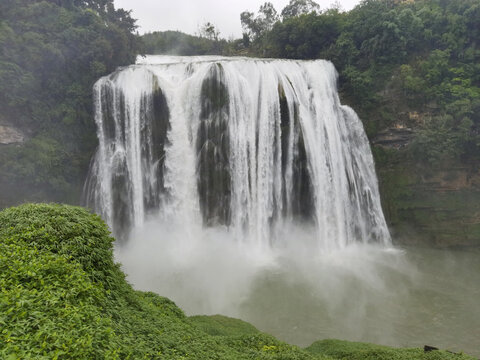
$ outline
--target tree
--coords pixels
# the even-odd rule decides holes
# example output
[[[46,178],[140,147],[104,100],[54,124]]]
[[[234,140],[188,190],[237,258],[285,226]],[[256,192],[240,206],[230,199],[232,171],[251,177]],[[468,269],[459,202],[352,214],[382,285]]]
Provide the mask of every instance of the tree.
[[[209,40],[218,41],[220,32],[216,27],[215,25],[209,22],[206,22],[199,30],[199,36],[202,37],[209,39]]]
[[[274,24],[279,20],[279,16],[272,3],[268,2],[267,2],[260,6],[258,19],[260,20],[263,26],[263,31],[267,31],[271,30]]]
[[[260,29],[257,28],[257,24],[255,20],[255,15],[253,12],[245,11],[240,14],[240,17],[243,31],[243,35],[244,41],[248,42],[255,37],[260,33]],[[248,39],[248,41],[245,40]]]
[[[318,12],[320,8],[319,4],[312,0],[290,0],[290,3],[282,10],[281,15],[284,20],[293,17],[312,12]]]
[[[240,16],[245,42],[245,36],[247,36],[249,40],[254,40],[258,38],[263,34],[271,30],[276,22],[279,21],[279,16],[272,3],[267,2],[261,5],[256,17],[254,13],[247,11],[242,12]]]

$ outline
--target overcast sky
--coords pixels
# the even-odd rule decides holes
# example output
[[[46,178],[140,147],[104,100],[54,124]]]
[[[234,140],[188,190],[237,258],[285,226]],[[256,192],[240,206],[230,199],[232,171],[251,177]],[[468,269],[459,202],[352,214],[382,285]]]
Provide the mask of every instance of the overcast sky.
[[[191,34],[195,34],[198,30],[199,26],[207,22],[215,24],[220,31],[220,37],[227,38],[233,36],[237,38],[241,36],[240,13],[246,10],[253,12],[257,12],[260,6],[266,0],[114,0],[117,8],[123,8],[127,10],[133,10],[132,14],[134,18],[138,19],[139,31],[141,33],[154,31],[177,30]],[[344,10],[349,10],[359,3],[361,0],[338,0]],[[289,0],[270,0],[274,5],[278,13],[289,3]],[[335,0],[317,0],[316,2],[320,5],[321,9],[329,8]]]

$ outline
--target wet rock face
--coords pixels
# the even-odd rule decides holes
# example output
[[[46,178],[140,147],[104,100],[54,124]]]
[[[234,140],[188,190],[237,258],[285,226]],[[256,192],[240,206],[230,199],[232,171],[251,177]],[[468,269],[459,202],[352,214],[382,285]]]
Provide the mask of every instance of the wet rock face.
[[[132,200],[131,184],[127,181],[128,173],[126,170],[127,166],[125,160],[121,158],[117,160],[116,169],[112,177],[112,184],[113,192],[112,201],[114,210],[112,222],[112,226],[115,230],[115,234],[121,241],[128,233],[131,228],[133,220],[128,210]]]
[[[298,108],[296,107],[290,112],[283,89],[279,87],[280,112],[281,118],[282,170],[282,177],[285,182],[287,167],[288,156],[292,156],[293,160],[293,177],[291,203],[288,205],[286,192],[287,186],[284,186],[283,203],[283,208],[285,212],[290,212],[293,217],[297,220],[304,221],[312,221],[314,212],[314,200],[311,179],[308,169],[307,157],[303,135],[298,118]],[[289,140],[291,131],[294,132],[293,137],[294,146],[293,150],[293,154],[289,154]],[[293,130],[290,128],[291,121],[293,121]],[[292,113],[294,118],[290,119],[290,113]]]
[[[201,107],[196,148],[197,152],[197,182],[201,211],[205,225],[223,224],[230,225],[230,212],[231,182],[229,156],[230,149],[229,142],[228,111],[228,91],[224,83],[224,77],[223,70],[220,64],[213,64],[207,77],[202,84],[201,95]]]
[[[383,209],[394,239],[398,244],[431,246],[445,248],[480,247],[480,170],[477,164],[446,163],[436,167],[421,167],[404,158],[400,161],[395,158],[391,160],[379,162],[377,166]],[[380,131],[372,141],[373,146],[392,149],[391,156],[396,156],[395,149],[400,152],[409,146],[415,135],[415,129],[402,126],[397,126]],[[422,117],[417,114],[409,114],[410,120],[417,120]]]
[[[379,169],[379,180],[384,210],[395,240],[401,244],[424,245],[449,248],[466,247],[480,247],[480,170],[476,168],[461,167],[455,164],[436,169],[430,169],[428,175],[424,169],[420,169],[409,163],[398,163]]]
[[[218,224],[229,225],[231,220],[231,181],[229,124],[228,91],[224,82],[223,70],[221,64],[213,64],[209,74],[202,84],[201,97],[202,98],[196,146],[197,156],[197,181],[200,204],[204,224],[210,226]],[[281,122],[280,136],[275,138],[274,148],[278,149],[278,141],[281,145],[282,181],[284,182],[282,198],[283,203],[281,207],[276,204],[275,209],[283,209],[283,216],[291,215],[298,220],[305,221],[313,220],[314,209],[313,192],[308,166],[304,139],[298,117],[298,108],[289,109],[283,89],[279,85],[279,98]],[[288,204],[286,191],[288,187],[285,183],[288,159],[293,158],[293,179],[290,200]],[[294,147],[289,149],[292,134]],[[292,113],[294,118],[289,119]]]
[[[132,105],[125,90],[111,85],[119,77],[117,72],[100,84],[95,89],[96,121],[99,126],[101,147],[98,151],[96,156],[104,156],[105,162],[93,162],[89,176],[86,189],[97,189],[98,191],[86,190],[84,202],[98,211],[104,205],[98,205],[106,202],[111,204],[110,211],[102,214],[108,219],[116,237],[122,240],[135,224],[135,214],[131,207],[136,198],[142,198],[141,210],[146,214],[157,211],[164,199],[165,187],[164,183],[165,161],[165,148],[168,142],[167,133],[170,128],[170,112],[166,98],[154,77],[147,78],[144,91],[140,92],[137,105]],[[132,142],[138,142],[139,161],[133,161],[129,155]],[[102,187],[102,181],[109,182],[109,195],[107,199],[101,198],[105,191]],[[141,186],[131,180],[141,172]]]
[[[23,143],[25,140],[25,135],[19,130],[15,128],[10,126],[0,125],[0,145],[4,145],[17,144]]]
[[[150,178],[145,177],[143,180],[144,198],[144,205],[147,212],[158,209],[163,198],[162,196],[165,192],[164,180],[165,166],[165,147],[167,144],[167,133],[170,127],[169,119],[170,115],[166,97],[156,83],[155,88],[152,96],[144,100],[153,104],[147,104],[146,108],[150,108],[154,111],[146,114],[146,123],[151,126],[144,126],[141,131],[142,142],[145,144],[142,149],[142,159],[148,159],[149,164],[154,164],[153,173]],[[147,163],[143,165],[145,173],[149,171],[149,167]]]

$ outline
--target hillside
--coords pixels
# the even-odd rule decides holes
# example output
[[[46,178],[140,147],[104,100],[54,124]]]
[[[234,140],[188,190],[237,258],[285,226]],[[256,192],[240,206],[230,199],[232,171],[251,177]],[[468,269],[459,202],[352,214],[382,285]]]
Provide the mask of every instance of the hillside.
[[[41,1],[3,0],[0,4],[0,186],[0,208],[26,201],[60,201],[78,204],[91,157],[97,145],[96,131],[93,115],[92,86],[98,78],[113,71],[119,66],[133,63],[139,50],[139,42],[134,34],[135,22],[125,10],[113,8],[113,0],[95,1],[45,0]]]

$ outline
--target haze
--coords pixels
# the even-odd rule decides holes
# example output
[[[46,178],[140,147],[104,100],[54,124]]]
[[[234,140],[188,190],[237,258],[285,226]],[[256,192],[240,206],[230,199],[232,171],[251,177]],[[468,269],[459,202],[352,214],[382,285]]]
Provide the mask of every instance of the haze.
[[[195,34],[201,25],[207,22],[215,24],[220,31],[220,37],[227,38],[233,37],[237,38],[241,36],[240,13],[246,10],[256,12],[265,1],[259,0],[228,1],[224,0],[178,0],[174,1],[166,0],[115,0],[116,7],[132,11],[133,18],[138,19],[139,31],[141,33],[156,31],[177,30],[191,34]],[[336,2],[345,10],[350,10],[361,1],[359,0],[341,0]],[[289,0],[270,0],[279,13],[289,2]],[[336,1],[332,0],[316,0],[322,9],[328,8]]]

